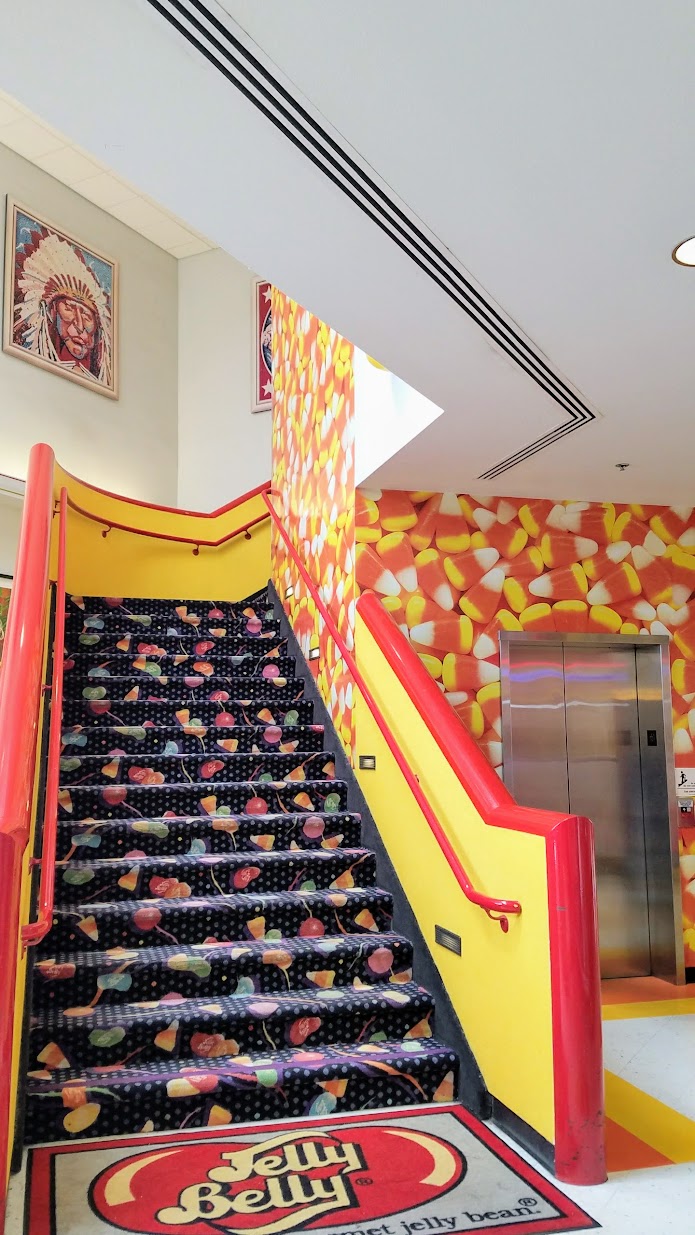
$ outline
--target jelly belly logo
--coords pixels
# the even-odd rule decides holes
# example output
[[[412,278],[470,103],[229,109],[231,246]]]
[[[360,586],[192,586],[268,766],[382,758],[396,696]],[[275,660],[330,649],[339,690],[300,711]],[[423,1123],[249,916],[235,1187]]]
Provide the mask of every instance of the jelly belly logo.
[[[219,1142],[164,1149],[120,1160],[97,1177],[91,1188],[91,1202],[97,1213],[112,1226],[130,1232],[148,1232],[152,1235],[211,1235],[217,1233],[265,1235],[302,1230],[317,1230],[392,1216],[441,1197],[460,1182],[467,1168],[463,1154],[440,1138],[403,1128],[368,1125],[324,1134],[313,1130],[280,1134],[254,1143]],[[397,1183],[392,1167],[398,1161]]]

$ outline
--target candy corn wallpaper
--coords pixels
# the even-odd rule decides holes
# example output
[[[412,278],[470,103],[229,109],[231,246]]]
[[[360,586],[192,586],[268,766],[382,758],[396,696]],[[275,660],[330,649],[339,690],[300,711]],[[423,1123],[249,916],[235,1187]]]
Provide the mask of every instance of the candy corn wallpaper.
[[[273,331],[273,489],[287,529],[349,649],[353,646],[355,591],[354,568],[354,383],[351,344],[300,306],[274,289],[272,305]],[[272,532],[273,579],[305,656],[316,646],[322,651],[318,660],[308,662],[317,669],[317,681],[338,732],[349,753],[352,741],[352,680],[277,531]]]
[[[359,490],[356,499],[356,575],[358,588],[375,590],[495,769],[502,770],[498,630],[656,634],[669,634],[671,651],[674,750],[676,767],[695,767],[695,517],[692,509],[506,498],[477,498],[467,494]],[[695,828],[681,831],[681,871],[684,888],[686,965],[695,967]]]

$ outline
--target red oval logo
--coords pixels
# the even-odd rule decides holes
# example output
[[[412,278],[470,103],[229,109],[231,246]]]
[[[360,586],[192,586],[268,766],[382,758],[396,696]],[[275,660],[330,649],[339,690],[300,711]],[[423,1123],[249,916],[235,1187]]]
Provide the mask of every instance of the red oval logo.
[[[282,1232],[321,1229],[346,1223],[355,1224],[393,1215],[441,1197],[461,1181],[467,1169],[462,1152],[436,1136],[405,1128],[365,1125],[324,1133],[311,1128],[281,1132],[252,1141],[229,1140],[155,1149],[119,1161],[96,1178],[90,1191],[95,1210],[109,1223],[131,1233],[147,1231],[154,1235],[216,1235],[223,1229],[233,1235],[278,1235]],[[393,1162],[398,1155],[399,1183],[394,1189]]]

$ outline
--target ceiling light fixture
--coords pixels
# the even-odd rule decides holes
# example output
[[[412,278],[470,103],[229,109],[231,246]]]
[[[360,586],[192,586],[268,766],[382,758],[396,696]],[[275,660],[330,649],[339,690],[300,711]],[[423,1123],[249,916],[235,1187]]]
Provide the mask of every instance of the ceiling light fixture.
[[[679,243],[674,249],[672,253],[672,258],[674,262],[683,266],[695,267],[695,235]]]

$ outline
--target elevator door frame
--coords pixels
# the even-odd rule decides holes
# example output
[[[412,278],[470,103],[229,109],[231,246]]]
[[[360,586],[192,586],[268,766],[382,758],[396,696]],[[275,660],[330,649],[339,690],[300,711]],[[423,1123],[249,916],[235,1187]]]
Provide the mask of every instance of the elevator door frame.
[[[505,783],[514,796],[513,771],[514,767],[511,686],[511,645],[564,646],[635,649],[638,682],[640,675],[640,653],[659,659],[660,706],[659,713],[662,735],[660,773],[663,778],[661,799],[667,802],[668,830],[649,831],[647,818],[651,788],[642,780],[647,861],[647,897],[650,935],[651,974],[679,984],[686,982],[682,941],[682,918],[678,847],[678,817],[674,781],[674,762],[672,732],[672,695],[668,636],[533,633],[500,631],[500,649],[503,767]]]

